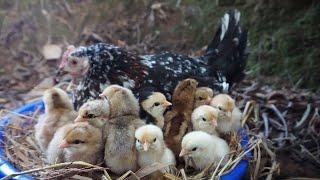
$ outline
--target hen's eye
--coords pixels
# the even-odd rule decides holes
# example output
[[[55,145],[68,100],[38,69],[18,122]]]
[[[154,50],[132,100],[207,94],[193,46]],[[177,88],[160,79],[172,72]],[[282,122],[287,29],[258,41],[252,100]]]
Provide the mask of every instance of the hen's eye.
[[[200,100],[200,101],[204,99],[205,98],[199,97],[198,96],[198,100]]]
[[[95,117],[94,114],[88,114],[87,117],[90,118],[94,118]]]
[[[206,119],[204,118],[201,119],[204,121],[206,121]]]
[[[77,63],[77,61],[74,60],[70,62],[73,64],[74,65],[78,64]]]
[[[198,149],[196,147],[192,149],[192,151],[196,151]]]
[[[161,104],[159,102],[155,102],[154,105],[155,106],[159,106]]]
[[[156,142],[156,138],[154,138],[153,142]]]
[[[74,143],[72,144],[80,144],[85,142],[80,140],[76,140],[72,142]]]

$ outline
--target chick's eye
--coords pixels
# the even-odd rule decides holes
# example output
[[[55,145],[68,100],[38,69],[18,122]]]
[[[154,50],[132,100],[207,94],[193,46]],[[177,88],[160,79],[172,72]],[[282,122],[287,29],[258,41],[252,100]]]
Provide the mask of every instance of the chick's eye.
[[[155,106],[159,106],[161,104],[159,102],[155,102],[154,105]]]
[[[80,144],[85,142],[80,140],[76,140],[72,142],[74,143],[72,144]]]
[[[90,118],[94,118],[94,114],[88,114],[87,117]]]
[[[206,121],[206,118],[203,117],[202,120],[205,121]]]
[[[138,141],[140,143],[139,139],[137,139],[137,143]]]
[[[154,138],[153,142],[156,142],[156,138]]]
[[[225,109],[221,106],[218,106],[218,109],[222,111]]]
[[[204,99],[203,97],[198,97],[198,101],[199,99],[200,101]]]
[[[192,150],[192,151],[196,151],[197,149],[195,146]]]

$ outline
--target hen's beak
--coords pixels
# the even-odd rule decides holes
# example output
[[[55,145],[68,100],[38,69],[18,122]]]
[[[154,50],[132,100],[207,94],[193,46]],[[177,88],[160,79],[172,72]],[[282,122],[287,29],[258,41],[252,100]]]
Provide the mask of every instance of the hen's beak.
[[[69,146],[70,144],[65,140],[64,140],[59,144],[59,148],[65,148]]]
[[[179,155],[179,157],[182,157],[187,155],[190,154],[189,152],[184,149],[182,149]]]
[[[148,151],[150,144],[146,142],[143,144],[143,149],[144,151]]]
[[[76,122],[85,122],[86,121],[83,117],[79,115],[80,116],[76,116],[78,117],[73,121]]]
[[[60,71],[64,69],[62,68],[64,68],[66,63],[63,61],[59,64],[59,67],[58,67]]]
[[[167,107],[172,105],[173,104],[168,101],[165,101],[163,104],[164,107]]]

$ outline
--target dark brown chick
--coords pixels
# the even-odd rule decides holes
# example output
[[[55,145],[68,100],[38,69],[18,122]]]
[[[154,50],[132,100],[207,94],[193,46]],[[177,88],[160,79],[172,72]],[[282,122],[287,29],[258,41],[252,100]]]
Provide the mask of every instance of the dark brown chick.
[[[181,149],[181,141],[183,136],[187,133],[188,129],[191,124],[191,115],[193,110],[194,104],[194,99],[196,90],[198,83],[195,79],[186,79],[178,83],[175,89],[173,94],[172,103],[172,110],[165,114],[165,121],[166,125],[165,132],[165,141],[170,149],[173,151],[176,156],[178,156]]]

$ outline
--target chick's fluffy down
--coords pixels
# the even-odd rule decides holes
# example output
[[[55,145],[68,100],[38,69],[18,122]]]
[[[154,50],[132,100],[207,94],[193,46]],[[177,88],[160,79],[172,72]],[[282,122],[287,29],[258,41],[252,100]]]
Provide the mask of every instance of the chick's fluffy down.
[[[66,124],[71,123],[76,118],[77,114],[73,109],[72,103],[66,92],[61,89],[57,88],[52,88],[45,91],[43,98],[45,106],[45,113],[39,116],[38,121],[34,128],[35,128],[35,139],[41,150],[44,152],[47,150],[48,145],[57,129],[61,127]]]

